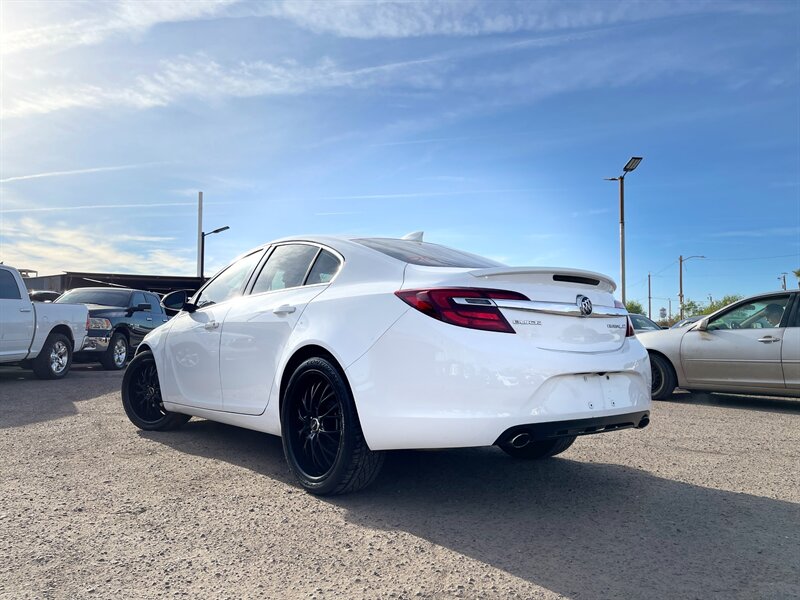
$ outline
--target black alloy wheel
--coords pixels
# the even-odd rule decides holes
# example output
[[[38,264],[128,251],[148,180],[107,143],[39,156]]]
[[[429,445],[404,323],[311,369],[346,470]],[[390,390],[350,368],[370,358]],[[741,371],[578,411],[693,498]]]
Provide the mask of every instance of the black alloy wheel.
[[[293,373],[288,384],[281,409],[281,425],[284,450],[289,466],[306,490],[319,495],[341,494],[361,489],[373,481],[381,468],[384,458],[383,453],[370,451],[364,439],[351,393],[344,378],[336,367],[325,358],[311,358],[302,363]]]
[[[188,421],[190,416],[171,412],[164,409],[162,399],[160,384],[155,360],[150,352],[142,352],[132,360],[123,378],[122,391],[123,406],[127,415],[133,424],[144,430],[164,430],[176,428]]]

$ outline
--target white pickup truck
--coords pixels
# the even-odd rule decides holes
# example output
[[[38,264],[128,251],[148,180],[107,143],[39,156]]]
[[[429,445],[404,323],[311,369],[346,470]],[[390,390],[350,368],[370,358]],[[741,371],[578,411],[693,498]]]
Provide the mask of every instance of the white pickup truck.
[[[88,330],[88,308],[83,305],[60,304],[31,302],[24,282],[16,269],[0,264],[0,364],[14,363],[25,368],[32,368],[37,377],[45,379],[59,379],[67,374],[71,365],[73,352],[82,349]]]

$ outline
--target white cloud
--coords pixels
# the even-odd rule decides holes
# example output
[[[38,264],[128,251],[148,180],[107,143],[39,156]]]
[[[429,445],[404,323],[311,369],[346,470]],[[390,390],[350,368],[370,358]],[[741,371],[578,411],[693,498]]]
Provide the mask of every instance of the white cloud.
[[[3,55],[41,48],[64,49],[77,46],[98,44],[113,36],[142,34],[157,24],[212,18],[220,15],[238,0],[185,0],[155,1],[128,0],[114,3],[91,3],[90,12],[81,18],[4,32],[4,39],[0,51]],[[74,3],[67,4],[68,8],[80,7]]]
[[[54,171],[27,175],[8,177],[0,180],[0,183],[7,183],[17,181],[54,177],[86,174],[102,172],[126,170],[140,168],[158,163],[146,163],[144,164],[123,165],[117,166],[99,167],[58,171]]]
[[[411,2],[362,0],[343,2],[285,1],[250,5],[255,13],[288,20],[298,26],[313,32],[351,38],[369,39],[378,38],[402,38],[428,36],[473,36],[522,32],[540,32],[597,27],[705,12],[775,10],[775,7],[750,7],[737,3],[724,3],[698,0],[626,0],[614,2],[587,1],[583,2],[565,2],[558,0],[540,0],[532,2],[462,0],[443,2],[439,0],[419,0]]]
[[[194,248],[180,249],[165,248],[158,245],[173,240],[169,237],[147,236],[104,236],[94,229],[83,226],[60,226],[54,223],[45,224],[32,218],[24,218],[17,221],[6,220],[3,224],[0,242],[0,261],[21,268],[32,268],[44,274],[67,271],[128,272],[146,274],[192,275],[195,270]]]

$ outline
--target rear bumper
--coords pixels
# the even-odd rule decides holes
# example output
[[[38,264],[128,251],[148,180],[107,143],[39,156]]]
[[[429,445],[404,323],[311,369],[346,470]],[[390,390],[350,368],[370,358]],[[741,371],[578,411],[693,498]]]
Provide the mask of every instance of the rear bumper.
[[[515,436],[525,433],[529,435],[532,441],[538,441],[570,436],[577,436],[608,432],[631,428],[643,428],[650,424],[649,410],[621,415],[562,421],[526,424],[512,427],[499,436],[494,444],[509,443]]]
[[[110,341],[110,337],[102,336],[92,336],[91,334],[85,338],[81,352],[90,353],[102,353],[108,350]]]
[[[640,420],[630,421],[628,415],[645,413],[650,410],[650,366],[647,352],[635,338],[627,338],[617,350],[597,353],[559,352],[537,348],[530,340],[518,335],[470,330],[439,322],[412,309],[401,317],[365,354],[346,369],[367,445],[374,450],[466,447],[493,445],[506,432],[515,427],[544,424],[559,431],[558,423],[587,421],[586,429],[599,419],[611,418],[621,422],[638,424]]]

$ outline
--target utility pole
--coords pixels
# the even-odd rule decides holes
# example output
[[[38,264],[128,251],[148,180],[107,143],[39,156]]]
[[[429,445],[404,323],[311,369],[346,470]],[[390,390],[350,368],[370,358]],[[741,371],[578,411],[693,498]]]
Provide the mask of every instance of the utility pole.
[[[652,319],[652,306],[651,285],[651,275],[652,274],[648,273],[648,318]]]
[[[782,289],[785,291],[787,288],[786,277],[788,273],[784,272],[777,278],[782,281]]]
[[[198,191],[198,213],[197,236],[197,278],[203,278],[203,243],[204,241],[202,221],[203,199],[203,191]]]
[[[669,318],[671,321],[672,317],[671,300],[671,299],[672,298],[668,298],[669,313]]]
[[[705,259],[705,256],[695,255],[685,258],[681,255],[679,258],[679,291],[680,313],[680,319],[682,320],[684,317],[684,305],[683,282],[683,263],[684,263],[693,258],[698,258]]]

